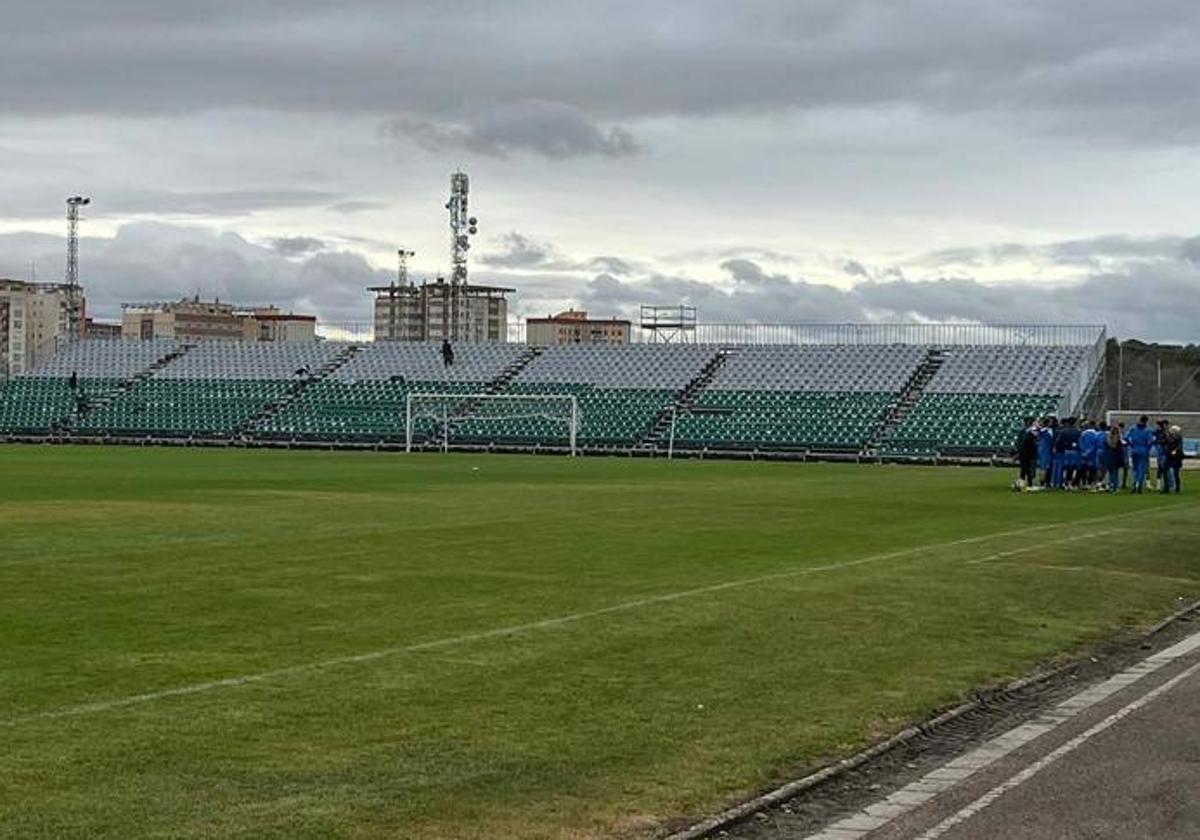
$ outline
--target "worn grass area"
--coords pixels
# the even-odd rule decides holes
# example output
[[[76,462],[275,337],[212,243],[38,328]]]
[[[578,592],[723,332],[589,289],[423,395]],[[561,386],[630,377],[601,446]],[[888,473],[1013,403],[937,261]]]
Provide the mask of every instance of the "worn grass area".
[[[0,448],[0,837],[568,837],[653,834],[893,730],[985,682],[1019,674],[1040,661],[1128,625],[1147,623],[1200,592],[1200,509],[1188,496],[1013,495],[1005,472],[986,470],[585,459],[81,448]],[[248,674],[251,681],[204,685]]]

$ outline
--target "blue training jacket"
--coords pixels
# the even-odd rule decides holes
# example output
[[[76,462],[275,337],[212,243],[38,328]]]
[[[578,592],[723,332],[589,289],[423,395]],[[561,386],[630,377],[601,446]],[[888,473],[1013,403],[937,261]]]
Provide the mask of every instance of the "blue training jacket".
[[[1132,428],[1128,433],[1128,438],[1130,449],[1133,454],[1144,455],[1148,455],[1151,447],[1154,443],[1155,439],[1155,431],[1149,427],[1138,424]]]
[[[1048,427],[1042,429],[1038,442],[1038,448],[1039,460],[1045,464],[1049,464],[1051,458],[1053,445],[1054,431]]]
[[[1096,447],[1098,431],[1090,428],[1082,430],[1080,437],[1080,451],[1083,456],[1090,459],[1094,453]]]

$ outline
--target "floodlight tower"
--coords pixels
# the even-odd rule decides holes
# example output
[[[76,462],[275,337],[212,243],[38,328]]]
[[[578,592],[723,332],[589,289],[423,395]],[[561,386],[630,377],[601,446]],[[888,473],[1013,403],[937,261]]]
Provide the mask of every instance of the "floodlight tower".
[[[445,206],[448,211],[451,234],[451,277],[450,300],[451,318],[450,335],[455,340],[470,339],[470,306],[467,292],[468,282],[468,253],[470,246],[470,237],[478,232],[478,220],[469,214],[469,179],[466,173],[457,170],[451,177],[451,197]]]
[[[77,195],[66,198],[67,212],[67,255],[65,285],[67,301],[67,329],[69,337],[73,339],[81,336],[83,331],[83,309],[82,290],[79,284],[78,251],[78,227],[80,219],[79,209],[90,204],[91,198]]]

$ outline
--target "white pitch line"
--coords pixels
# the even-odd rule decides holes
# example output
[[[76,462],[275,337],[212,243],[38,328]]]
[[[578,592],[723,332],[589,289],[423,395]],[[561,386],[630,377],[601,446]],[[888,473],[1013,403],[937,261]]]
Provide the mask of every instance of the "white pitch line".
[[[1086,540],[1101,536],[1105,536],[1128,531],[1128,529],[1119,528],[1094,531],[1086,534],[1076,535],[1056,540],[1041,542],[967,561],[968,565],[982,564],[1041,549],[1051,546],[1059,545]]]
[[[1067,742],[977,799],[920,836],[915,840],[936,840],[953,828],[981,812],[1006,793],[1014,789],[1054,763],[1077,749],[1092,738],[1110,728],[1123,719],[1172,689],[1181,682],[1200,672],[1200,663],[1196,663],[1170,680],[1156,687],[1109,716],[1080,735]]]
[[[837,822],[810,836],[806,840],[855,840],[883,827],[992,765],[996,762],[1151,674],[1200,649],[1200,632],[1152,656],[1099,684],[1080,692],[1030,721],[1002,734],[909,784],[880,801]],[[916,839],[930,840],[937,835]]]
[[[13,727],[38,721],[105,712],[170,698],[188,696],[225,688],[232,688],[292,675],[473,642],[506,637],[532,631],[559,627],[591,618],[733,589],[880,562],[1007,537],[1023,535],[1062,527],[1110,521],[1129,516],[1144,516],[1177,508],[1194,507],[1186,503],[1150,511],[1137,511],[1119,515],[1044,524],[904,549],[826,565],[808,567],[752,577],[637,599],[601,608],[515,625],[367,652],[294,665],[286,667],[107,700],[81,704],[0,720],[0,726]]]

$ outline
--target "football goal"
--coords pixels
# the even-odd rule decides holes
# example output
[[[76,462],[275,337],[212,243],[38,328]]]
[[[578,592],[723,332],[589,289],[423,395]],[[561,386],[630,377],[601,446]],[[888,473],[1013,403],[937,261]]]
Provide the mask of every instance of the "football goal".
[[[552,394],[414,393],[409,393],[406,398],[405,421],[406,451],[411,452],[415,443],[435,444],[447,452],[455,444],[478,444],[503,443],[544,447],[561,446],[573,456],[577,454],[577,440],[582,418],[574,395]]]

